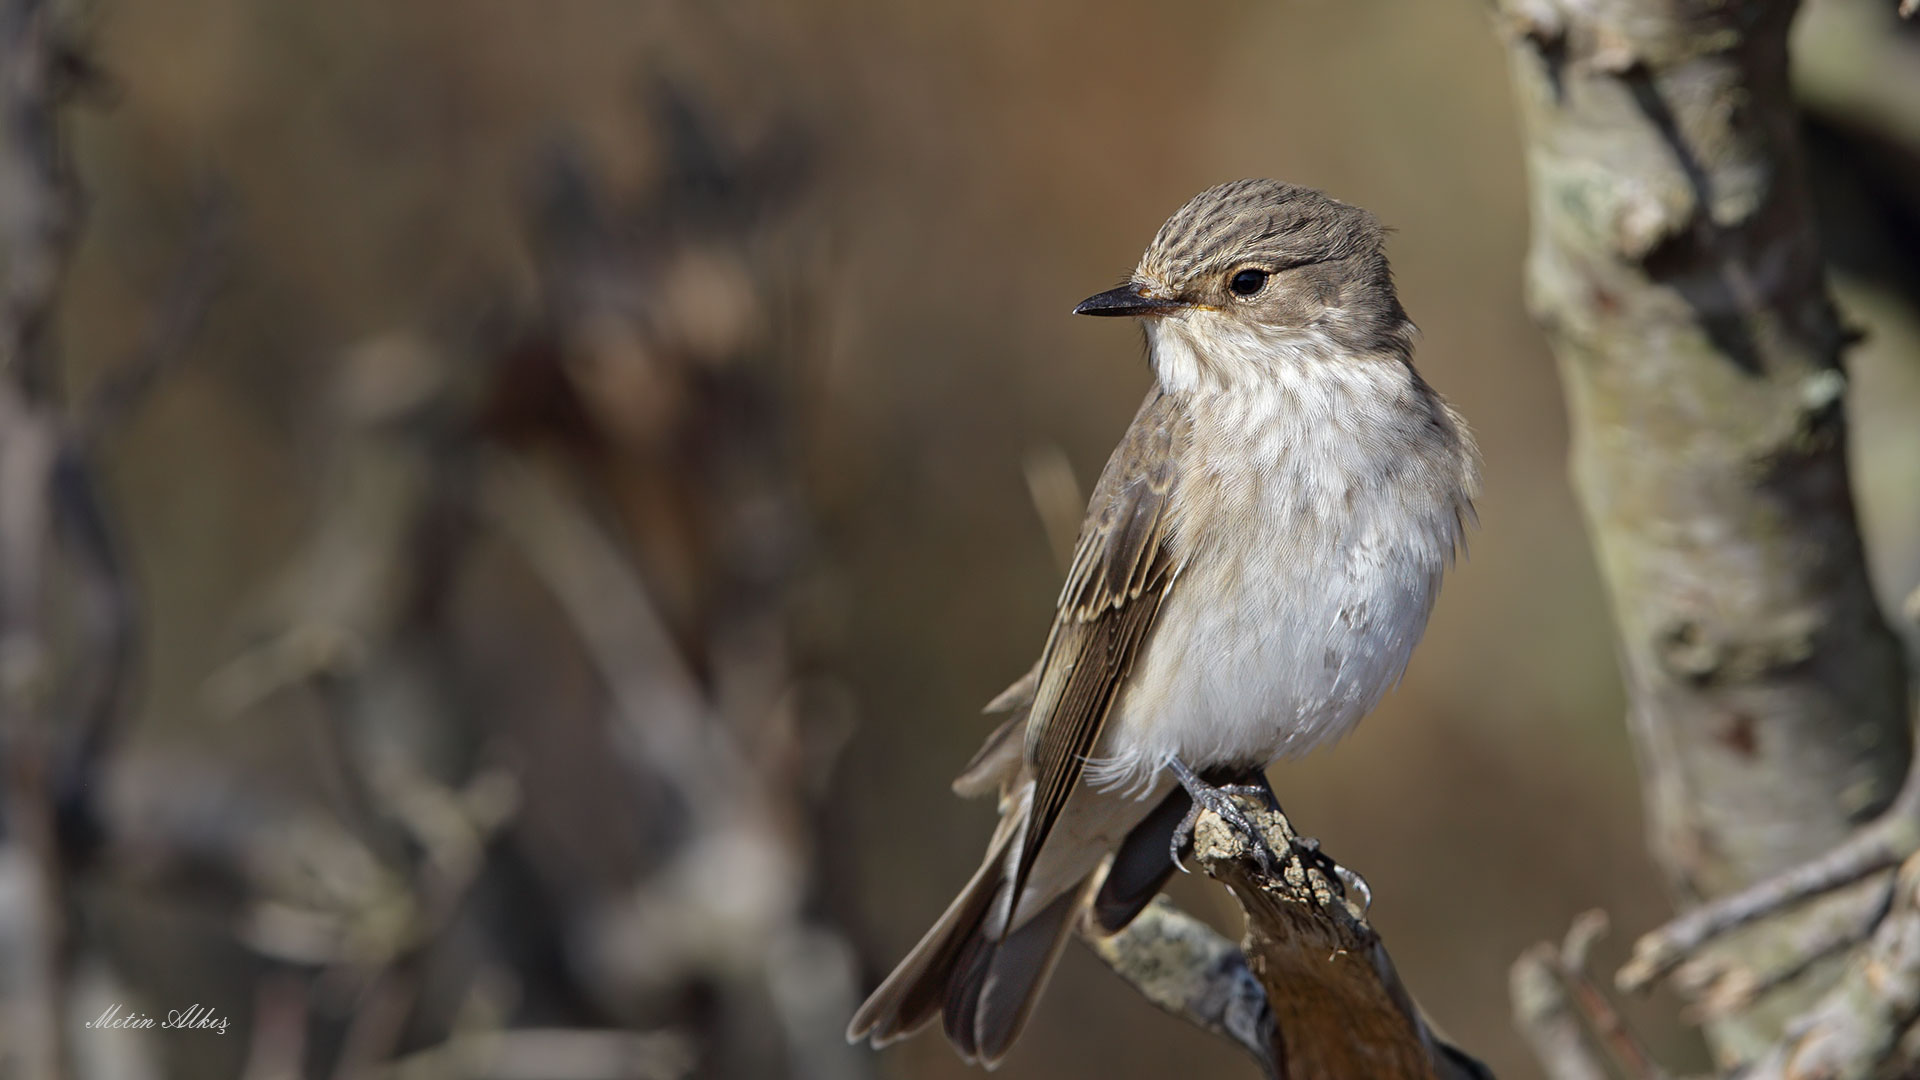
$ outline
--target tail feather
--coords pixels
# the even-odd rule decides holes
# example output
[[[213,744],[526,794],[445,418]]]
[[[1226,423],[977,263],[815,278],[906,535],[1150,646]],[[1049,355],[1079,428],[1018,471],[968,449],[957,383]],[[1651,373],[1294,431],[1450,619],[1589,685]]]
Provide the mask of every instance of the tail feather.
[[[945,990],[942,1012],[944,1030],[949,1040],[964,1061],[975,1064],[979,1059],[977,1030],[973,1021],[990,969],[996,943],[977,931],[967,942],[956,962]]]
[[[1072,926],[1087,897],[1086,881],[1066,890],[1002,938],[995,936],[1003,919],[993,917],[1007,896],[1008,847],[1020,829],[1004,827],[983,864],[940,919],[854,1015],[847,1032],[850,1042],[869,1038],[876,1047],[907,1037],[941,1014],[949,1040],[968,1062],[995,1065],[1005,1056],[1031,1014],[1034,1003],[1056,964]]]
[[[1015,899],[1010,878],[1017,850],[1024,843],[1031,786],[1003,791],[1003,816],[985,860],[943,915],[853,1016],[847,1032],[850,1042],[869,1038],[876,1047],[910,1035],[941,1013],[949,1039],[967,1061],[994,1065],[1004,1057],[1029,1018],[1036,999],[1054,969],[1069,933],[1092,898],[1091,881],[1104,881],[1096,916],[1109,931],[1129,921],[1157,890],[1172,866],[1167,854],[1168,839],[1186,807],[1175,799],[1157,805],[1131,799],[1093,798],[1073,801],[1021,897]],[[1116,853],[1111,873],[1100,873],[1109,853]]]
[[[972,1038],[964,1049],[966,1058],[993,1068],[1003,1059],[1026,1024],[1044,986],[1055,967],[1084,898],[1085,886],[1064,893],[980,958],[981,976],[967,980],[978,987],[978,992],[961,998],[949,997],[946,1018],[948,1031],[971,1029]]]
[[[1113,934],[1127,926],[1164,887],[1175,867],[1169,852],[1172,837],[1191,806],[1192,799],[1183,788],[1175,786],[1149,815],[1131,830],[1117,849],[1091,908],[1095,924],[1104,934]]]
[[[870,1038],[876,1048],[912,1034],[938,1014],[948,995],[948,987],[962,959],[970,955],[996,898],[1005,885],[1004,865],[1006,850],[1015,830],[1002,829],[983,863],[942,916],[853,1016],[846,1035],[851,1043]]]

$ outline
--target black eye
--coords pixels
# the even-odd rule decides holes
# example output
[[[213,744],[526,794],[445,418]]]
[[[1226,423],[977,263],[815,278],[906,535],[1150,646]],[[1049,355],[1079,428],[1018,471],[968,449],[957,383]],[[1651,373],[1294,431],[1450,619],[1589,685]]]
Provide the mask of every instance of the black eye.
[[[1251,296],[1260,291],[1270,277],[1267,271],[1255,269],[1245,269],[1236,273],[1228,284],[1232,292],[1242,297]]]

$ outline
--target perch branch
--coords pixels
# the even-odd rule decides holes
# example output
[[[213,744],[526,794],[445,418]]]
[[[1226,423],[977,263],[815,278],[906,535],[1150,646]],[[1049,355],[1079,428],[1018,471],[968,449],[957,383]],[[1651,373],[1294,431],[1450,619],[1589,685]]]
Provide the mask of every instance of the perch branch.
[[[1231,1039],[1250,1053],[1270,1080],[1282,1078],[1274,1055],[1277,1033],[1266,991],[1249,967],[1245,956],[1235,944],[1160,895],[1124,929],[1114,935],[1102,935],[1083,922],[1081,935],[1096,955],[1158,1007],[1216,1035]]]
[[[1210,813],[1201,815],[1195,831],[1195,859],[1210,875],[1227,886],[1246,912],[1246,936],[1239,951],[1162,899],[1147,909],[1133,926],[1108,940],[1091,940],[1097,954],[1157,1005],[1210,1031],[1224,1034],[1250,1051],[1270,1075],[1300,1080],[1365,1076],[1377,1080],[1491,1080],[1485,1066],[1437,1036],[1411,998],[1363,908],[1341,883],[1359,881],[1301,839],[1282,812],[1248,801],[1244,805],[1275,851],[1297,853],[1276,874],[1262,870],[1250,842]],[[1250,1001],[1255,980],[1264,990],[1264,1002]]]

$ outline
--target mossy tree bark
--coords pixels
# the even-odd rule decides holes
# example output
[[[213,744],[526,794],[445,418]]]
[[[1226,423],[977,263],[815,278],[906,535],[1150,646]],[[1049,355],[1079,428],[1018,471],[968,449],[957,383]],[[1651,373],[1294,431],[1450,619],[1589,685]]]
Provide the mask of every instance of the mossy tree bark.
[[[1906,773],[1910,751],[1904,660],[1870,589],[1849,486],[1842,353],[1847,338],[1826,290],[1787,79],[1787,34],[1797,0],[1499,0],[1526,140],[1534,235],[1527,276],[1530,307],[1546,331],[1561,371],[1572,429],[1571,470],[1612,601],[1631,704],[1629,723],[1641,766],[1652,849],[1682,907],[1732,892],[1829,850],[1890,802]],[[1708,1027],[1722,1062],[1754,1060],[1781,1037],[1781,1026],[1830,986],[1839,969],[1812,972],[1756,1008]],[[1863,894],[1855,889],[1758,926],[1720,945],[1758,956],[1837,918],[1859,918]]]

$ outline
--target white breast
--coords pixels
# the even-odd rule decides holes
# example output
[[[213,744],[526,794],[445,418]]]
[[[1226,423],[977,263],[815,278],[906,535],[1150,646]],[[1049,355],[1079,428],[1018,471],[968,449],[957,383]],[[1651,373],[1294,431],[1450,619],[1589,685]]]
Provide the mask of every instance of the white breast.
[[[1398,681],[1422,632],[1458,536],[1459,445],[1434,446],[1424,410],[1407,406],[1416,390],[1409,370],[1396,364],[1289,364],[1254,387],[1189,391],[1195,431],[1175,497],[1173,546],[1184,562],[1088,772],[1091,783],[1143,790],[1172,756],[1199,770],[1216,765],[1260,766],[1342,737]]]

